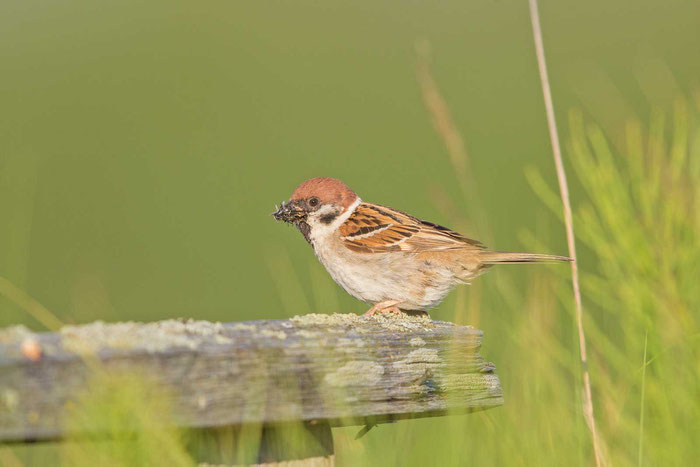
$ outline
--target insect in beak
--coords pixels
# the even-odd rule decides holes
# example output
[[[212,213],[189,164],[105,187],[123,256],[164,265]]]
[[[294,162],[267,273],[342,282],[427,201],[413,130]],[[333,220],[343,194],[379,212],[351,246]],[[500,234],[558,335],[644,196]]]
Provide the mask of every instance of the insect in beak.
[[[305,219],[307,214],[299,206],[295,201],[285,202],[283,201],[280,207],[275,206],[276,211],[271,214],[276,220],[291,223],[297,223]]]

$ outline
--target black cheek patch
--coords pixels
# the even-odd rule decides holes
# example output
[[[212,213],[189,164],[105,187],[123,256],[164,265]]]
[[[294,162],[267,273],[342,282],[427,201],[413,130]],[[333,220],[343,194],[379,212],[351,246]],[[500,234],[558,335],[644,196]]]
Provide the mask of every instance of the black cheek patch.
[[[338,213],[331,213],[323,215],[319,218],[320,222],[326,225],[330,224],[338,217]]]

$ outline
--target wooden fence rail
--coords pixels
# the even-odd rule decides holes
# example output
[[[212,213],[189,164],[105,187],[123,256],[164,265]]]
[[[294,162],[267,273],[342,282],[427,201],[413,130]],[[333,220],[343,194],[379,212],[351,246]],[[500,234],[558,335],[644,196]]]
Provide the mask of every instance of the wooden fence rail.
[[[495,407],[503,403],[501,387],[493,365],[478,354],[483,332],[472,328],[416,317],[377,316],[365,318],[350,314],[311,315],[287,319],[224,324],[199,321],[172,320],[150,323],[101,323],[65,327],[56,333],[32,333],[20,326],[0,330],[0,443],[59,439],[80,434],[66,432],[63,422],[66,407],[79,402],[97,368],[115,374],[138,372],[149,376],[169,397],[179,425],[209,433],[219,433],[223,428],[259,424],[263,427],[259,463],[312,458],[331,464],[333,449],[331,426],[368,425],[400,419],[463,413]],[[305,447],[285,445],[285,427],[291,423],[302,424],[315,441]],[[218,460],[199,458],[209,463]]]

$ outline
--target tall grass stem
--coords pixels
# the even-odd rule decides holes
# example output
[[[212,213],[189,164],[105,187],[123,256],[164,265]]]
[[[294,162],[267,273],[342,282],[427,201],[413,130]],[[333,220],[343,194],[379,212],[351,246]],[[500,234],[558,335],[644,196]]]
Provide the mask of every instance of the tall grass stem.
[[[646,370],[648,363],[647,364],[647,357],[648,330],[645,336],[645,341],[643,358],[642,377],[641,391],[640,412],[639,438],[638,449],[638,466],[641,467],[643,463],[643,443],[644,421],[644,413],[645,391]]]
[[[573,259],[571,263],[573,289],[576,308],[576,314],[579,342],[580,357],[582,362],[584,390],[584,415],[592,435],[596,466],[601,467],[601,456],[595,422],[589,371],[587,367],[587,356],[585,336],[582,317],[583,313],[579,281],[572,212],[567,183],[562,157],[546,63],[537,0],[529,0],[530,13],[533,31],[539,73],[544,99],[550,137],[563,206],[569,255]]]

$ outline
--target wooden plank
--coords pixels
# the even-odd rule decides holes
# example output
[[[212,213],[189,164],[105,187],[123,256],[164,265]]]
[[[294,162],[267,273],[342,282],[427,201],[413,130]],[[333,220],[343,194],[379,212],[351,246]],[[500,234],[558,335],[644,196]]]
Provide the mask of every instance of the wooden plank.
[[[486,409],[503,404],[501,386],[492,366],[478,353],[483,332],[472,328],[420,317],[377,316],[365,318],[350,314],[310,315],[289,319],[224,324],[199,321],[170,320],[152,323],[100,323],[64,327],[60,332],[33,334],[18,326],[0,331],[0,441],[51,439],[65,437],[62,426],[63,409],[85,390],[95,364],[110,372],[136,372],[152,376],[172,397],[172,403],[180,424],[187,427],[211,427],[251,423],[270,424],[292,421],[328,422],[331,426],[368,423]]]

